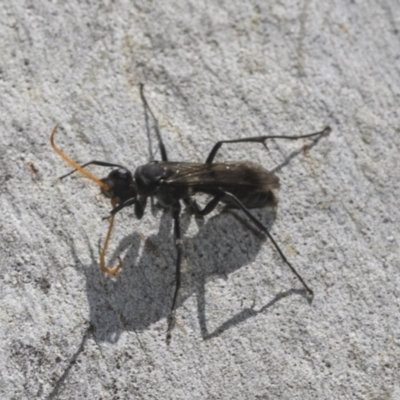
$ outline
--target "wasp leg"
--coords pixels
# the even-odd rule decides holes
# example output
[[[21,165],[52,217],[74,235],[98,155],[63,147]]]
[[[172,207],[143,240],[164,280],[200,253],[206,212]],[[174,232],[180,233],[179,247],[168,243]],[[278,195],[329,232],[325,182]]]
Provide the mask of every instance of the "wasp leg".
[[[220,201],[224,195],[225,194],[218,194],[208,203],[206,205],[203,209],[201,209],[195,199],[189,197],[185,199],[184,200],[185,205],[197,216],[204,216],[208,214],[213,211]]]
[[[140,90],[140,95],[143,103],[145,107],[149,112],[155,122],[154,127],[157,137],[159,143],[159,147],[161,155],[162,161],[168,161],[167,153],[163,142],[162,139],[158,124],[158,121],[151,109],[145,97],[144,92],[144,86],[141,82],[139,86]],[[146,114],[146,124],[148,121],[147,112]]]
[[[285,139],[294,140],[316,136],[326,134],[330,132],[331,128],[328,126],[321,131],[309,134],[294,136],[272,135],[244,138],[231,140],[218,141],[214,146],[208,156],[205,163],[212,163],[214,159],[216,154],[220,148],[224,143],[242,143],[246,142],[257,143],[262,143],[266,147],[265,141],[268,139]]]
[[[181,237],[180,224],[180,218],[181,206],[178,201],[173,207],[174,228],[174,232],[175,244],[177,250],[176,273],[176,282],[174,295],[170,313],[168,319],[167,338],[167,342],[169,342],[171,338],[171,332],[174,327],[175,323],[175,312],[176,304],[181,284],[181,262],[183,251],[183,245]]]
[[[81,168],[85,168],[86,166],[93,165],[108,167],[113,167],[126,169],[126,168],[122,166],[117,164],[100,161],[93,160],[84,164],[80,165]],[[65,178],[77,171],[79,170],[75,169],[64,175],[59,178],[60,180]]]
[[[130,206],[134,204],[136,200],[136,198],[132,198],[127,200],[123,203],[122,203],[115,207],[110,211],[110,214],[113,216],[124,208]]]
[[[224,192],[225,196],[230,197],[235,204],[244,212],[257,227],[266,234],[271,241],[275,248],[278,252],[283,260],[289,267],[299,280],[310,295],[313,296],[313,292],[311,288],[307,285],[303,279],[287,259],[274,239],[265,226],[259,222],[243,204],[237,197],[232,194],[228,192]]]

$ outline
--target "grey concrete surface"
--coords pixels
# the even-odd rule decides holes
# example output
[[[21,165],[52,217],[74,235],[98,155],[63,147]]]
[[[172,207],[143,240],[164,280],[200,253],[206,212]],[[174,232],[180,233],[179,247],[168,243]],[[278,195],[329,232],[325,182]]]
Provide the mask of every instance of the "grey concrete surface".
[[[0,228],[0,398],[7,399],[400,399],[400,258],[399,254],[400,140],[400,9],[398,1],[280,1],[215,2],[185,1],[15,1],[0,2],[0,197],[1,205]],[[51,149],[48,138],[55,124],[59,125],[57,144],[80,163],[94,159],[120,163],[132,169],[148,161],[150,147],[156,150],[154,130],[148,138],[138,84],[144,82],[147,98],[158,118],[170,159],[202,162],[216,140],[271,134],[299,135],[332,126],[332,133],[315,143],[307,139],[298,142],[270,141],[267,151],[260,145],[225,146],[217,160],[252,160],[275,172],[281,179],[280,201],[276,211],[254,210],[254,215],[267,226],[291,261],[316,293],[309,303],[298,282],[266,238],[255,230],[240,211],[221,212],[221,207],[201,222],[183,212],[184,253],[182,289],[177,308],[177,324],[169,347],[165,342],[166,319],[173,295],[175,254],[170,214],[149,207],[142,221],[135,220],[133,208],[120,212],[108,255],[111,265],[121,253],[125,267],[116,277],[105,276],[99,269],[99,251],[106,232],[109,201],[101,196],[96,185],[78,174],[62,181],[56,179],[70,169]],[[106,176],[105,168],[92,167],[95,176]]]

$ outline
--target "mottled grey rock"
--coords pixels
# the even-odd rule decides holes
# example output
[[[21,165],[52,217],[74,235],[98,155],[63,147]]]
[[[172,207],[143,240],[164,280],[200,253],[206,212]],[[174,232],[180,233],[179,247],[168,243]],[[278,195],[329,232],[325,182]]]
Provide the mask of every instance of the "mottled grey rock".
[[[0,398],[5,399],[133,399],[344,399],[400,399],[400,252],[400,165],[399,105],[400,95],[400,9],[397,2],[226,2],[139,1],[135,2],[16,1],[0,4],[0,202],[0,294]],[[170,346],[165,343],[166,319],[173,295],[175,255],[170,214],[149,207],[142,221],[137,221],[131,208],[119,213],[108,256],[113,264],[122,253],[124,268],[115,278],[99,272],[99,250],[106,233],[109,201],[101,196],[96,185],[78,174],[61,181],[56,179],[70,170],[48,143],[51,130],[58,123],[57,144],[77,162],[95,159],[119,163],[133,169],[149,159],[149,141],[138,85],[144,82],[147,97],[156,115],[171,159],[201,162],[217,140],[269,134],[296,135],[332,126],[332,133],[318,141],[270,141],[268,153],[261,145],[224,146],[217,160],[252,160],[275,172],[282,180],[277,211],[255,210],[254,215],[268,227],[292,263],[316,292],[310,305],[299,283],[264,236],[257,233],[240,211],[221,213],[222,207],[202,221],[183,213],[184,253],[182,289],[177,308],[177,323]],[[90,168],[97,177],[108,174],[102,167]],[[152,151],[157,151],[152,130]]]

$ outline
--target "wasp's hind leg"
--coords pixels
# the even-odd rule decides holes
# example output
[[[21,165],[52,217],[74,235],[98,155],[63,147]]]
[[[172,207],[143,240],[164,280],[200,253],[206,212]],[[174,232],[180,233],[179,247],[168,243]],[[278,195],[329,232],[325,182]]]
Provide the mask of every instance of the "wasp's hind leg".
[[[231,199],[233,203],[235,203],[250,219],[258,228],[266,234],[280,255],[282,259],[296,276],[302,284],[311,297],[313,295],[313,290],[308,286],[300,275],[287,259],[274,239],[266,227],[254,217],[244,204],[235,196],[231,193],[227,192],[224,192],[224,195]]]
[[[212,212],[224,196],[224,194],[222,193],[217,195],[206,204],[203,209],[200,209],[200,208],[196,200],[190,197],[186,198],[183,200],[185,204],[189,209],[195,216],[203,216],[207,215]]]
[[[205,163],[212,163],[216,155],[222,144],[227,143],[262,143],[266,147],[265,141],[268,139],[282,139],[295,140],[312,137],[329,133],[332,129],[328,126],[321,131],[309,134],[294,136],[275,135],[271,135],[252,137],[239,139],[219,141],[215,144],[208,156]]]

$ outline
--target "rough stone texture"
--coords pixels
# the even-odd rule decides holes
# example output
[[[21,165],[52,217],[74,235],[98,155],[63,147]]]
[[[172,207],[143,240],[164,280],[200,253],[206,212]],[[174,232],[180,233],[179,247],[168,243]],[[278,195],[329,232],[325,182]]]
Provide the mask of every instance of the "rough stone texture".
[[[0,2],[0,143],[1,147],[0,288],[0,398],[5,399],[131,399],[135,398],[200,399],[400,399],[400,233],[399,101],[400,97],[400,9],[397,1],[273,2],[124,1],[15,1]],[[220,213],[221,208],[202,221],[182,215],[185,252],[182,289],[177,311],[177,324],[169,347],[165,342],[166,319],[173,294],[175,254],[170,214],[148,209],[142,221],[137,221],[131,208],[119,213],[109,255],[113,263],[122,252],[125,268],[114,278],[99,272],[98,255],[107,227],[106,215],[111,206],[93,183],[77,175],[59,182],[57,178],[70,169],[49,147],[49,133],[59,123],[58,145],[79,162],[95,159],[120,163],[133,169],[149,159],[149,139],[137,84],[144,82],[147,97],[157,117],[171,159],[202,162],[216,140],[268,134],[302,134],[330,125],[333,133],[317,141],[270,141],[268,153],[261,145],[225,146],[217,160],[252,160],[275,172],[282,179],[278,211],[256,210],[253,214],[270,228],[283,250],[316,293],[310,305],[299,283],[264,236],[257,234],[240,211]],[[104,168],[91,168],[97,176],[105,176]],[[152,130],[152,150],[157,147]]]

